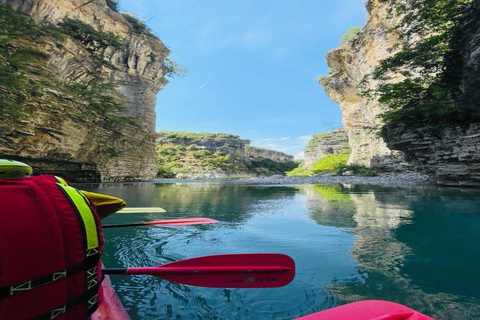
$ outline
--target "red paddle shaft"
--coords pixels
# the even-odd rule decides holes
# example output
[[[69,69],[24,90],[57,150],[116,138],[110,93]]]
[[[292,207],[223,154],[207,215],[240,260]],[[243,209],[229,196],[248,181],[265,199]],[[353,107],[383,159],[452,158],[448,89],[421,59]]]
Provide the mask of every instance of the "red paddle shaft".
[[[129,227],[132,226],[150,226],[154,225],[167,226],[183,226],[187,225],[206,224],[218,223],[220,221],[212,219],[205,218],[199,217],[201,218],[189,218],[179,219],[159,220],[147,222],[134,223],[122,224],[117,224],[103,225],[102,227],[103,229],[108,228]]]
[[[201,257],[183,260],[155,267],[141,267],[110,269],[103,269],[104,274],[151,275],[170,281],[191,285],[206,287],[233,288],[264,288],[285,286],[293,280],[295,276],[295,263],[290,257],[282,254],[270,254],[241,254],[219,255]]]

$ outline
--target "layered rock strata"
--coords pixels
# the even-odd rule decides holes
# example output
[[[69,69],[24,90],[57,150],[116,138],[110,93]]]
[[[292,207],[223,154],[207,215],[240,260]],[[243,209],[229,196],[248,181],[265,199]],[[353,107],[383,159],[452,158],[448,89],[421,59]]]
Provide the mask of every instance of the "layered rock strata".
[[[480,123],[475,123],[465,127],[461,126],[451,127],[434,127],[430,125],[424,125],[418,124],[414,127],[403,124],[388,127],[386,138],[391,148],[399,150],[404,150],[408,161],[412,162],[422,171],[435,176],[437,183],[450,186],[469,186],[480,187],[480,150],[479,146],[480,138]]]
[[[24,38],[21,44],[25,49],[33,48],[47,57],[47,70],[56,84],[88,83],[93,82],[115,85],[124,110],[115,112],[114,116],[91,113],[87,103],[74,100],[63,87],[44,88],[35,98],[27,94],[21,98],[29,116],[7,123],[0,124],[0,152],[1,156],[25,161],[32,164],[37,173],[41,172],[60,174],[73,181],[113,181],[146,180],[154,178],[156,173],[155,132],[155,113],[156,95],[168,82],[164,77],[165,72],[164,61],[169,51],[163,43],[146,29],[141,31],[123,15],[109,8],[104,0],[87,1],[83,0],[0,0],[1,4],[6,4],[17,10],[29,13],[37,23],[48,22],[54,24],[69,19],[78,20],[91,26],[99,32],[111,32],[124,41],[125,45],[121,47],[108,46],[104,48],[101,59],[94,55],[89,45],[70,37],[59,39],[48,37],[37,39]],[[111,120],[128,117],[132,120],[117,125]]]

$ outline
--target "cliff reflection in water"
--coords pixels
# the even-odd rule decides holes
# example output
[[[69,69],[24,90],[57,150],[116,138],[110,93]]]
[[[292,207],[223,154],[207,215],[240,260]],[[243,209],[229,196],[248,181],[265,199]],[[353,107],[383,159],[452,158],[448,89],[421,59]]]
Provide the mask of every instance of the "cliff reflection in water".
[[[329,289],[340,303],[369,299],[389,300],[404,304],[439,319],[480,319],[480,278],[478,274],[480,262],[480,211],[479,192],[474,190],[430,189],[392,189],[369,186],[351,186],[347,185],[323,186],[317,185],[298,188],[306,195],[311,218],[321,225],[348,228],[356,237],[350,254],[358,266],[358,275],[349,279],[334,280]]]

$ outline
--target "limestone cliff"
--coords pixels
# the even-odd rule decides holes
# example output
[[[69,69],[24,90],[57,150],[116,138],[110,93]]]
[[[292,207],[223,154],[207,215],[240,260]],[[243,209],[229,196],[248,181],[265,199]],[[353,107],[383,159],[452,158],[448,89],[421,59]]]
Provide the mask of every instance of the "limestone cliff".
[[[164,77],[166,70],[163,62],[170,52],[162,42],[136,21],[111,9],[104,0],[0,0],[0,4],[5,4],[18,11],[28,13],[39,26],[48,22],[57,34],[41,33],[36,37],[25,34],[19,34],[7,39],[2,54],[5,61],[10,62],[21,53],[33,51],[35,63],[22,63],[22,74],[30,78],[23,89],[16,92],[0,83],[0,93],[11,98],[20,115],[10,114],[0,122],[0,155],[24,161],[33,165],[35,171],[60,174],[73,181],[116,181],[152,179],[156,173],[155,134],[155,111],[156,95],[168,82]],[[104,95],[110,88],[114,88],[111,96]],[[106,111],[108,103],[117,107]],[[8,18],[2,15],[3,22]]]
[[[388,125],[383,128],[383,134],[390,148],[403,151],[407,159],[411,162],[420,170],[434,175],[440,185],[480,187],[480,124],[472,117],[459,123],[434,123],[409,119]],[[463,17],[450,44],[451,51],[447,58],[447,68],[446,73],[450,86],[455,94],[456,102],[459,108],[478,112],[479,108],[480,64],[480,1],[476,0]]]
[[[308,170],[319,160],[324,157],[328,155],[337,154],[343,150],[348,149],[348,136],[343,128],[339,128],[328,132],[319,134],[315,134],[309,142],[309,144],[305,147],[304,152],[305,156],[304,161],[303,168]]]
[[[380,61],[394,54],[399,40],[395,34],[389,31],[398,24],[400,18],[395,16],[391,1],[369,0],[366,4],[368,15],[368,21],[356,38],[327,53],[326,59],[331,71],[327,76],[321,78],[320,82],[329,97],[340,105],[342,112],[342,122],[347,133],[352,152],[349,160],[349,164],[355,163],[371,167],[373,158],[378,158],[392,157],[392,152],[378,134],[381,124],[378,116],[384,113],[385,109],[376,101],[362,95],[360,91],[377,87],[378,82],[369,77]]]
[[[330,74],[320,79],[321,84],[329,96],[341,106],[344,126],[353,152],[348,162],[364,164],[380,171],[421,171],[434,175],[440,184],[458,186],[480,186],[480,169],[477,164],[480,157],[480,152],[476,146],[480,143],[479,126],[474,116],[478,111],[480,56],[480,1],[476,0],[464,13],[449,44],[450,49],[444,58],[446,68],[433,75],[442,81],[459,110],[470,110],[471,117],[464,117],[461,121],[455,120],[429,121],[428,118],[408,117],[385,126],[378,117],[387,112],[378,101],[378,97],[370,97],[361,93],[377,89],[380,84],[397,82],[405,78],[400,74],[390,74],[388,78],[381,80],[373,79],[372,74],[381,61],[394,55],[404,44],[398,34],[403,29],[411,26],[401,24],[402,18],[395,9],[395,5],[402,4],[408,9],[408,3],[404,0],[369,0],[366,5],[369,16],[368,21],[356,38],[327,53],[327,62],[331,69]],[[408,39],[410,46],[420,39],[414,36]]]
[[[234,178],[267,176],[277,174],[283,174],[298,166],[294,161],[294,157],[281,152],[250,146],[250,141],[230,134],[172,132],[164,131],[157,134],[157,147],[159,166],[159,176],[164,177],[187,178]]]

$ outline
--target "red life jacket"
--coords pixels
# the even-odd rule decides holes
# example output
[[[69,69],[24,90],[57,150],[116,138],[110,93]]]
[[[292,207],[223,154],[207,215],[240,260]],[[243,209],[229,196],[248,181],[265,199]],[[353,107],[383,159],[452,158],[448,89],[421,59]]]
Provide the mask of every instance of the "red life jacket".
[[[100,220],[88,199],[80,192],[52,176],[35,176],[35,177],[15,179],[0,179],[0,319],[31,319],[84,320],[98,307],[98,288],[101,282],[100,257],[103,246],[103,239]]]

